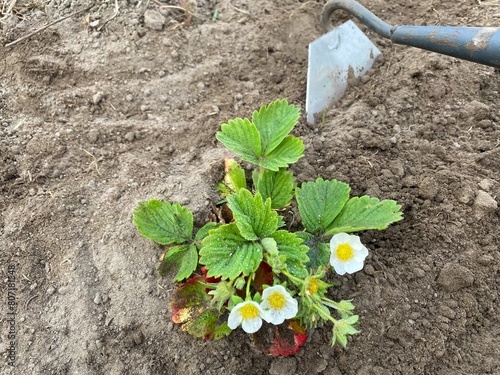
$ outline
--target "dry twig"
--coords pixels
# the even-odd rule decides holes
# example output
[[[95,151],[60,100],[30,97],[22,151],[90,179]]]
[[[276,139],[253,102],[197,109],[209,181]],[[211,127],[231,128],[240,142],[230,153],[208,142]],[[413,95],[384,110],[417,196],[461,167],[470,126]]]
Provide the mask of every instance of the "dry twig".
[[[241,9],[232,4],[231,0],[228,1],[228,2],[231,7],[237,11],[246,15],[252,17],[252,14],[249,12]]]
[[[162,3],[158,0],[153,0],[160,8],[165,9],[169,9],[180,10],[186,13],[185,26],[189,26],[191,22],[193,17],[200,18],[196,13],[197,4],[195,0],[179,0],[179,6],[171,5],[166,5]]]
[[[95,167],[95,168],[99,176],[101,176],[101,173],[98,166],[98,162],[96,157],[91,153],[83,148],[81,149],[91,157],[93,158],[93,160],[89,165],[88,169],[89,171],[91,167],[94,163]]]
[[[481,6],[500,6],[500,1],[491,1],[493,0],[487,1],[489,0],[485,1],[477,0],[478,4]]]
[[[29,303],[33,300],[39,296],[37,295],[35,295],[31,297],[26,301],[24,308],[26,310],[27,310]]]
[[[102,25],[97,28],[98,31],[100,31],[111,21],[119,14],[119,7],[118,2],[119,1],[115,0],[115,13],[109,18],[105,21],[104,21]]]
[[[2,3],[2,8],[0,12],[0,14],[5,15],[5,16],[10,14],[12,11],[17,1],[18,0],[11,0],[10,3]]]

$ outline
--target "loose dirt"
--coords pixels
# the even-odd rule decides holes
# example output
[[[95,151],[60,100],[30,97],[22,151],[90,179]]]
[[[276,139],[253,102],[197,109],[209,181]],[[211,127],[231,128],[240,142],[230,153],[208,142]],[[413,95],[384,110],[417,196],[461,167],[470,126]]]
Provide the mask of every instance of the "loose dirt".
[[[295,357],[273,358],[260,353],[241,329],[226,339],[212,343],[194,339],[171,323],[167,303],[176,285],[157,275],[155,267],[162,248],[139,236],[130,217],[138,203],[149,198],[168,199],[189,206],[199,227],[211,217],[211,204],[219,200],[214,187],[223,174],[223,157],[228,153],[213,137],[221,124],[234,117],[250,117],[253,110],[282,97],[304,109],[308,43],[321,35],[318,21],[323,1],[200,0],[189,26],[184,12],[158,5],[178,5],[178,1],[117,1],[82,0],[4,1],[0,3],[0,251],[1,370],[1,374],[322,374],[329,375],[352,374],[498,374],[500,370],[499,252],[500,194],[500,73],[495,69],[387,42],[363,28],[383,52],[368,76],[348,90],[342,101],[326,112],[323,123],[306,125],[304,110],[296,133],[306,144],[305,157],[292,167],[300,183],[320,177],[348,182],[356,195],[366,194],[402,203],[405,219],[382,232],[366,231],[361,238],[371,252],[363,272],[347,277],[330,276],[339,286],[331,290],[332,298],[354,299],[360,319],[360,334],[350,339],[347,350],[328,346],[332,328],[327,326],[310,333],[308,341]],[[412,0],[404,2],[372,0],[363,3],[391,24],[499,26],[500,4],[493,1]],[[35,29],[87,6],[93,7],[11,47],[3,46]],[[14,316],[9,308],[11,295],[17,303]],[[13,368],[8,357],[14,352]]]

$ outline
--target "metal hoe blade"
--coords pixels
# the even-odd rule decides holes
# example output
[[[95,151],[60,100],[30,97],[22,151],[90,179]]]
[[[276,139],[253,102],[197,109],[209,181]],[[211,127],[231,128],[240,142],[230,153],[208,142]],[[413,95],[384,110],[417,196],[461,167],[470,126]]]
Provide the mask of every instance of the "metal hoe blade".
[[[307,79],[306,110],[308,123],[313,124],[315,115],[320,114],[332,104],[340,99],[346,90],[349,79],[361,77],[371,68],[376,58],[380,55],[380,51],[352,21],[348,21],[309,44],[309,55]]]

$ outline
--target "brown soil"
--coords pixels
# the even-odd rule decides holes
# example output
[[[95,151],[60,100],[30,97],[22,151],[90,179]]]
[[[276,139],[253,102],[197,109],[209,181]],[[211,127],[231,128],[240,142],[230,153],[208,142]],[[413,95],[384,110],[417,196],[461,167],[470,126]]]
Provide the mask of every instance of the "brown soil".
[[[351,87],[340,103],[328,111],[322,125],[306,125],[304,113],[296,132],[306,143],[305,157],[293,168],[300,182],[321,177],[349,182],[355,195],[367,194],[384,199],[395,199],[403,205],[405,219],[382,232],[365,232],[361,238],[371,251],[364,270],[351,277],[331,277],[341,285],[331,291],[333,298],[353,298],[361,321],[361,333],[350,340],[347,350],[329,346],[331,327],[318,328],[295,357],[273,358],[260,353],[240,328],[227,339],[212,343],[194,339],[171,323],[167,303],[176,285],[154,272],[161,248],[137,234],[130,217],[139,202],[153,197],[184,203],[194,212],[199,226],[211,215],[211,202],[218,200],[214,186],[223,173],[222,160],[227,151],[213,137],[221,123],[235,117],[247,117],[260,106],[281,98],[304,108],[308,43],[320,36],[319,17],[323,1],[201,0],[190,26],[185,26],[182,12],[160,8],[155,1],[119,0],[119,14],[113,19],[114,1],[52,0],[43,8],[43,2],[18,1],[12,15],[3,15],[0,28],[0,271],[3,281],[15,275],[15,368],[8,365],[10,321],[8,313],[1,313],[1,374],[429,374],[500,374],[499,247],[500,201],[500,74],[492,68],[393,44],[367,32],[383,53],[371,71],[359,84]],[[368,7],[392,24],[499,25],[500,8],[496,2],[415,0],[403,2],[364,1]],[[4,45],[53,20],[95,3],[88,11],[57,24],[10,48]],[[0,286],[1,312],[8,312],[9,282]]]

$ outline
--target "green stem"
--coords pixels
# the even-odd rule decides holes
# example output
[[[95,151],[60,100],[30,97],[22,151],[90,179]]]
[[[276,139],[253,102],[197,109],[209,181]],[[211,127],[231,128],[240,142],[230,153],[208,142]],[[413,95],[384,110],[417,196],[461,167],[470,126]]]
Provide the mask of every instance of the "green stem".
[[[218,288],[219,282],[216,283],[200,282],[200,284],[206,287],[206,288],[214,290]],[[233,286],[235,279],[230,280],[226,282],[228,283],[230,287]]]
[[[338,323],[337,322],[331,315],[327,314],[315,303],[313,303],[313,307],[322,315],[329,320],[334,324]]]
[[[250,274],[247,281],[246,290],[246,300],[251,300],[250,293],[250,287],[253,274],[254,273]]]
[[[322,300],[327,302],[335,306],[336,306],[337,309],[341,309],[337,306],[339,306],[339,303],[332,300],[328,298],[323,296],[322,299]]]
[[[259,174],[256,189],[259,185],[259,184],[263,177],[264,173],[266,169],[264,167],[260,166],[259,166]]]
[[[205,288],[214,290],[216,289],[218,284],[214,283],[200,282],[199,284],[205,287]]]
[[[297,282],[304,285],[305,281],[291,274],[287,271],[286,270],[282,270],[281,273],[282,273],[290,279]]]

